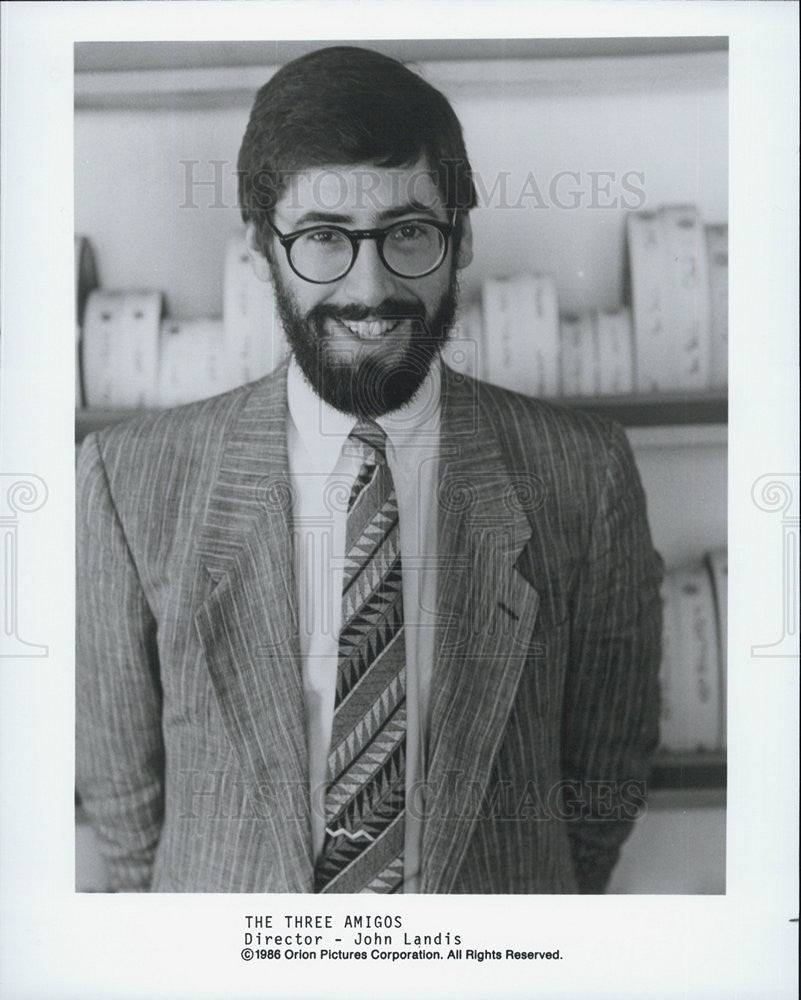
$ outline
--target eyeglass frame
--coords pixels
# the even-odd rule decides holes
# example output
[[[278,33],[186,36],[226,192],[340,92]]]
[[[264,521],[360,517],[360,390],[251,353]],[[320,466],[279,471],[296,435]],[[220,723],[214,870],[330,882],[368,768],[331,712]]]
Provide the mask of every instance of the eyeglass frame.
[[[417,217],[396,221],[385,227],[380,228],[353,230],[334,224],[322,223],[285,234],[280,232],[269,218],[264,219],[283,247],[291,270],[302,280],[315,284],[330,284],[340,280],[348,274],[355,264],[362,241],[368,239],[375,240],[378,254],[383,266],[394,276],[410,280],[415,280],[432,274],[443,264],[448,254],[450,240],[456,230],[456,220],[458,209],[454,208],[451,223],[429,218]],[[404,275],[393,269],[386,261],[383,247],[388,233],[395,227],[413,223],[424,223],[432,226],[440,232],[444,240],[441,258],[434,266],[418,275]],[[318,230],[332,230],[345,236],[351,244],[352,252],[351,262],[343,273],[334,278],[323,280],[310,279],[297,270],[292,261],[291,254],[292,245],[299,237]]]

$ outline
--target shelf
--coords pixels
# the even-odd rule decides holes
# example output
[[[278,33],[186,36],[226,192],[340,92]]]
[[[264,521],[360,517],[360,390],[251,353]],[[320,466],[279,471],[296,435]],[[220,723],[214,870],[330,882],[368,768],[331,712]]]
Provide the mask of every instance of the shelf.
[[[559,38],[500,38],[341,40],[335,44],[369,47],[402,61],[426,62],[501,59],[536,59],[649,56],[696,53],[727,52],[727,36],[658,36]],[[122,42],[77,42],[75,46],[75,69],[77,73],[93,72],[170,70],[212,67],[242,67],[286,63],[322,46],[325,42],[293,39],[269,40],[166,41],[157,40]]]
[[[726,390],[703,390],[705,391],[662,393],[645,396],[630,396],[564,397],[558,402],[610,417],[629,427],[652,427],[683,426],[705,424],[726,424],[728,419],[728,401]]]
[[[90,433],[107,426],[122,422],[141,414],[146,411],[128,408],[107,408],[83,408],[76,411],[75,420],[75,441],[80,442]]]
[[[679,753],[659,752],[653,760],[649,785],[653,789],[726,789],[727,764],[725,751],[710,751],[694,753]]]
[[[539,44],[524,45],[453,42],[452,47],[421,48],[418,43],[368,42],[369,47],[414,64],[429,81],[453,97],[529,97],[532,93],[566,95],[584,93],[590,87],[594,93],[640,92],[657,86],[669,91],[727,86],[728,52],[715,44],[723,39],[704,40],[701,48],[684,39],[669,47],[626,46],[628,39],[596,39],[583,46],[575,40],[539,40]],[[84,57],[82,69],[75,74],[75,107],[81,109],[114,108],[168,109],[224,107],[242,103],[249,105],[256,90],[269,79],[283,62],[321,46],[317,43],[279,43],[229,50],[230,62],[221,66],[212,53],[205,59],[200,51],[158,56],[151,43],[134,53],[108,50],[107,58]]]
[[[726,448],[728,440],[728,426],[724,424],[689,424],[683,425],[649,426],[631,426],[627,428],[627,435],[634,451],[643,451],[663,448],[670,449]]]
[[[577,398],[567,397],[553,400],[561,405],[571,406],[613,418],[629,428],[632,444],[639,447],[720,445],[726,442],[727,399],[725,393],[697,393],[662,394],[648,397],[617,396]],[[76,411],[75,441],[81,441],[89,433],[111,424],[118,423],[135,416],[141,411],[124,408],[84,408]]]

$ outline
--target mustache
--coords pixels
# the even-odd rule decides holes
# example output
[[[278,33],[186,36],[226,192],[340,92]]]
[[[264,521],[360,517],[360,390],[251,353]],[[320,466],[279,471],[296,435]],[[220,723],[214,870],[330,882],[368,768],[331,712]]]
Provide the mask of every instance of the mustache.
[[[425,319],[426,311],[424,304],[418,299],[404,299],[391,297],[384,300],[377,306],[371,306],[355,303],[340,306],[328,304],[320,304],[312,309],[308,315],[309,320],[318,321],[329,319],[339,321],[357,322],[372,319],[402,319],[421,320]]]

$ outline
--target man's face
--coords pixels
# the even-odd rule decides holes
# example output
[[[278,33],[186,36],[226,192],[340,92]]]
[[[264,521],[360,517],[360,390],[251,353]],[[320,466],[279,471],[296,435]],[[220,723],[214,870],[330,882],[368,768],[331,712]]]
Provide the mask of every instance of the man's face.
[[[388,270],[380,259],[375,240],[361,240],[354,264],[344,277],[323,285],[304,280],[290,268],[285,251],[275,236],[271,236],[266,259],[260,254],[254,226],[248,225],[248,242],[258,276],[272,279],[285,332],[302,372],[319,396],[339,410],[371,418],[404,406],[419,388],[452,323],[456,301],[456,270],[471,260],[471,234],[467,218],[457,255],[451,238],[445,259],[437,270],[421,278],[398,277]],[[272,221],[284,235],[317,225],[332,224],[352,230],[381,228],[409,219],[426,219],[450,223],[440,192],[422,162],[412,167],[387,168],[370,165],[312,168],[293,177],[277,204]]]

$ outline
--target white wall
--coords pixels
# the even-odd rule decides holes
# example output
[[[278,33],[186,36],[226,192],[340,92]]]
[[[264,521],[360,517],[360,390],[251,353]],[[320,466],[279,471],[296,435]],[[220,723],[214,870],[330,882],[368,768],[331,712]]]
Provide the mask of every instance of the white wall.
[[[688,446],[645,448],[635,446],[634,453],[646,495],[649,521],[655,546],[670,569],[698,560],[705,550],[727,546],[727,446],[723,443],[693,448]]]
[[[680,793],[671,791],[654,792],[649,798],[647,811],[637,822],[630,837],[625,843],[609,884],[608,893],[663,894],[723,894],[726,890],[726,822],[725,791],[698,791]]]
[[[483,208],[473,213],[476,259],[465,285],[477,284],[485,274],[507,274],[529,266],[555,275],[563,310],[614,306],[620,302],[624,262],[624,197],[633,208],[654,208],[665,203],[697,203],[705,222],[727,221],[727,104],[725,90],[692,91],[532,97],[506,101],[500,114],[497,102],[484,100],[457,103],[473,164],[489,191],[498,170],[511,170],[510,190],[520,193],[527,174],[532,171],[547,207],[534,207],[539,199],[523,198],[523,208]],[[606,197],[594,199],[603,205],[618,200],[618,208],[592,207],[592,172],[611,172]],[[621,185],[624,175],[642,195],[628,193]],[[567,171],[579,173],[579,183],[563,175]],[[548,196],[553,183],[557,204]]]
[[[151,288],[166,291],[170,315],[181,318],[221,315],[224,249],[227,236],[241,225],[236,204],[236,156],[249,111],[245,107],[218,110],[154,110],[130,108],[76,111],[75,120],[75,232],[89,236],[94,248],[102,286],[109,289]],[[187,199],[184,160],[200,161],[196,174],[199,181],[213,176],[212,160],[226,160],[219,173],[224,179],[222,202],[230,207],[214,208],[215,191],[200,187]]]

